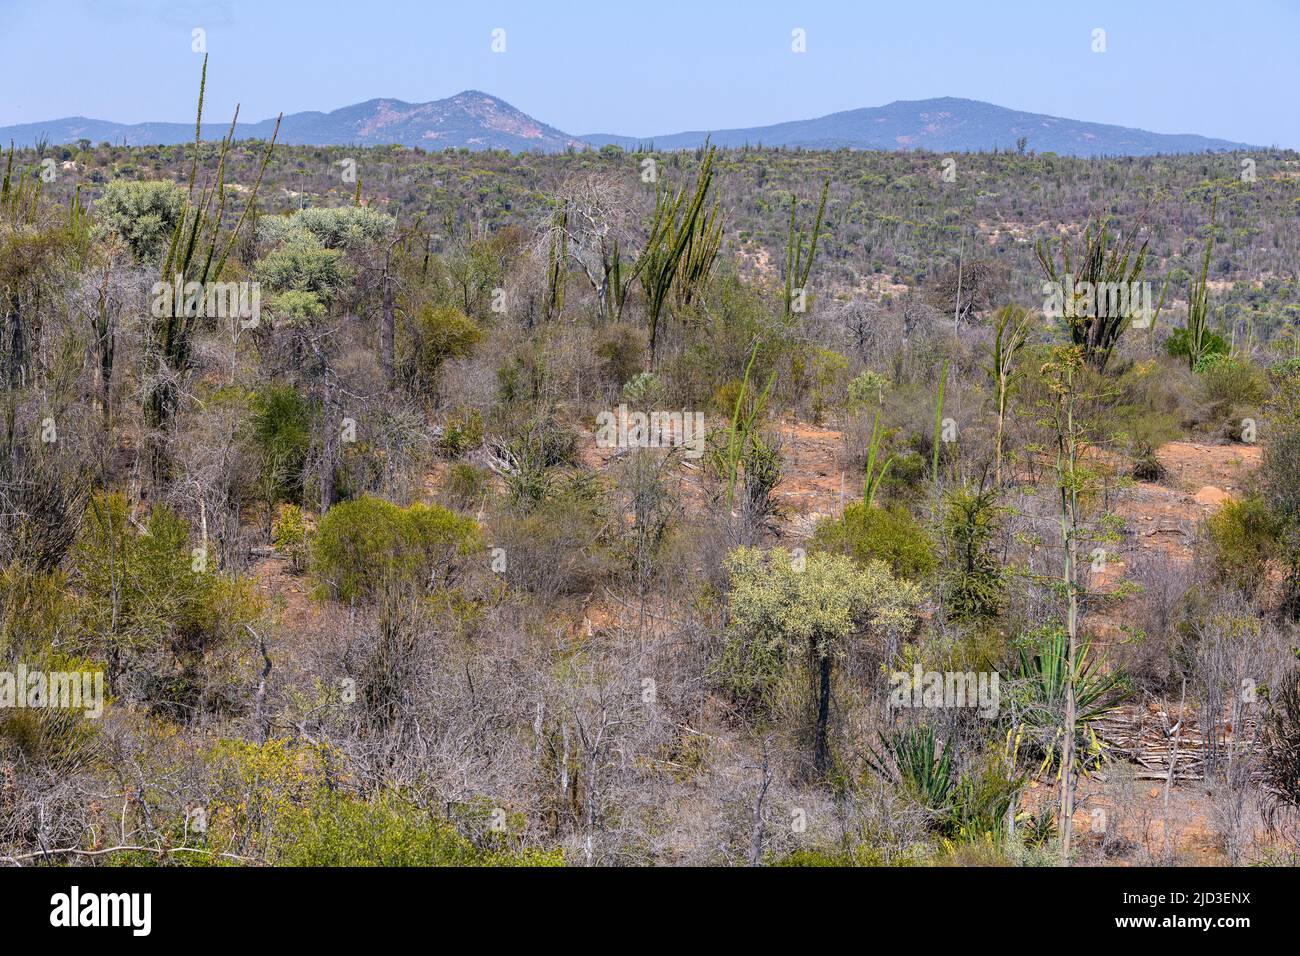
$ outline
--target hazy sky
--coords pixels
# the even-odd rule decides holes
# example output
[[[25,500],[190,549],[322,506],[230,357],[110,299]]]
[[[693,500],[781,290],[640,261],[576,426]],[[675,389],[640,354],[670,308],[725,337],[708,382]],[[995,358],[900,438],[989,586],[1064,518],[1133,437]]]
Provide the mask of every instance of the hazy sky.
[[[472,87],[483,90],[570,134],[601,132],[653,135],[690,129],[761,125],[905,99],[958,95],[1023,110],[1171,133],[1191,132],[1257,144],[1300,148],[1300,2],[1296,0],[1097,0],[1087,6],[1050,0],[931,0],[770,2],[763,0],[540,0],[517,2],[417,0],[193,0],[0,0],[0,126],[77,115],[122,122],[191,120],[201,57],[191,51],[191,29],[204,27],[210,56],[207,119],[227,118],[237,101],[248,121],[308,109],[328,110],[379,96],[426,102]],[[806,30],[807,53],[791,52],[791,31]],[[493,29],[505,29],[505,53],[491,52]],[[1095,28],[1105,29],[1106,52],[1092,52]]]

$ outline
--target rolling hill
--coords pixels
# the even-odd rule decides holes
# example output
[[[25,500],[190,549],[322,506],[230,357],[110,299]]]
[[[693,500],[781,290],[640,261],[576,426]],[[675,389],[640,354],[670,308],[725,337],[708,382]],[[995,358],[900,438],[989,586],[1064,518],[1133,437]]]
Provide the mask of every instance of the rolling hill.
[[[913,101],[897,101],[884,106],[838,112],[814,119],[793,121],[760,127],[694,131],[642,138],[600,134],[579,137],[595,146],[613,144],[629,149],[652,144],[657,149],[671,150],[695,148],[708,139],[724,148],[753,145],[832,149],[971,151],[1014,148],[1022,136],[1030,150],[1080,156],[1180,153],[1250,148],[1244,144],[1190,134],[1167,134],[1017,111],[974,100],[950,97]]]
[[[310,111],[284,115],[278,141],[295,145],[399,145],[429,149],[458,148],[553,152],[583,145],[578,140],[525,114],[499,98],[472,89],[437,101],[415,104],[393,99],[375,99],[327,112]],[[53,144],[71,143],[80,139],[129,145],[166,145],[193,141],[194,123],[157,123],[121,124],[81,117],[74,117],[0,128],[0,141],[30,147],[43,138]],[[269,139],[274,128],[274,119],[238,124],[236,139]],[[204,123],[204,139],[217,139],[226,134],[229,124]]]
[[[531,117],[497,97],[472,89],[441,100],[415,104],[393,99],[374,99],[328,112],[308,111],[284,116],[279,141],[297,145],[399,145],[432,149],[456,148],[551,152],[616,144],[625,149],[652,147],[662,150],[692,149],[708,140],[723,147],[757,146],[898,151],[920,149],[942,152],[983,151],[1014,148],[1023,137],[1029,150],[1079,156],[1146,155],[1248,149],[1249,145],[1191,134],[1167,134],[1017,111],[974,100],[950,98],[904,101],[760,127],[701,130],[646,137],[599,133],[575,137]],[[126,145],[177,144],[193,139],[193,124],[157,122],[121,124],[81,116],[0,128],[0,141],[25,146],[73,143],[80,139]],[[269,139],[275,120],[239,124],[237,139]],[[226,133],[224,124],[204,124],[204,138],[217,139]]]

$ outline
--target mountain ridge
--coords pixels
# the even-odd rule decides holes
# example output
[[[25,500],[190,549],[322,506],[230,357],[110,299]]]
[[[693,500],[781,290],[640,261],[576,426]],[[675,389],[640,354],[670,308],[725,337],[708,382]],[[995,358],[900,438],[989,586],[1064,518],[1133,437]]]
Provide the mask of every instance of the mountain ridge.
[[[698,148],[707,139],[722,147],[757,146],[826,149],[850,148],[886,150],[928,149],[937,152],[1012,149],[1023,135],[1027,149],[1081,156],[1120,155],[1151,155],[1163,152],[1201,152],[1257,148],[1248,144],[1194,134],[1170,134],[1014,110],[981,101],[955,97],[944,97],[921,100],[897,100],[883,106],[840,111],[811,119],[789,121],[756,127],[689,131],[653,137],[632,137],[591,132],[578,138],[595,146],[611,144],[627,149],[649,147],[666,150]]]
[[[417,104],[393,98],[375,98],[329,111],[302,111],[284,116],[278,140],[291,145],[419,146],[428,149],[456,148],[551,152],[614,145],[626,149],[649,148],[668,151],[697,148],[707,140],[723,147],[759,146],[817,149],[930,150],[938,153],[1015,149],[1022,137],[1028,150],[1082,156],[1194,153],[1257,148],[1248,144],[1195,134],[1170,134],[1014,110],[981,101],[955,97],[895,101],[878,107],[866,107],[762,126],[687,131],[651,137],[598,133],[574,137],[521,111],[499,98],[478,90],[467,90],[442,99]],[[146,122],[127,125],[77,116],[0,128],[0,141],[30,147],[42,141],[58,145],[84,140],[131,145],[172,145],[193,141],[193,123]],[[276,123],[273,118],[236,126],[236,139],[269,139]],[[228,131],[228,124],[204,123],[203,139],[219,139]]]
[[[302,111],[283,116],[278,141],[292,145],[349,145],[372,146],[397,144],[430,148],[508,149],[519,153],[534,150],[554,152],[585,146],[582,142],[534,118],[498,98],[477,90],[467,90],[439,100],[416,103],[385,97],[375,98],[328,111]],[[44,135],[52,144],[65,144],[81,139],[130,145],[172,145],[194,141],[194,123],[155,122],[121,124],[78,116],[0,128],[0,142],[12,140],[20,145],[33,145]],[[235,129],[235,139],[269,139],[275,127],[275,118],[252,123],[240,122]],[[204,123],[202,129],[204,140],[223,138],[230,124]]]

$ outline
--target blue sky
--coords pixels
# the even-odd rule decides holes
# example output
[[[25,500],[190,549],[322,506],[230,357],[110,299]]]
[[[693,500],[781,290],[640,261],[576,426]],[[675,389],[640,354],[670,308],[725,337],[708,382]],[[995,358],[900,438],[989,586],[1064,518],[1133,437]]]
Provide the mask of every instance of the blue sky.
[[[952,95],[1071,118],[1299,148],[1300,4],[1297,0],[1125,0],[1099,0],[1084,6],[1051,0],[942,0],[807,2],[756,0],[562,0],[523,2],[415,0],[0,0],[0,126],[77,115],[124,122],[191,119],[201,57],[191,51],[191,28],[205,28],[210,57],[207,118],[228,117],[237,100],[249,121],[307,109],[327,110],[379,96],[424,102],[470,88],[482,89],[569,133],[659,134],[690,129],[761,125],[905,99]],[[807,53],[791,52],[791,30],[806,30]],[[1106,53],[1092,53],[1092,31],[1106,30]],[[490,50],[494,28],[505,29],[506,52]]]

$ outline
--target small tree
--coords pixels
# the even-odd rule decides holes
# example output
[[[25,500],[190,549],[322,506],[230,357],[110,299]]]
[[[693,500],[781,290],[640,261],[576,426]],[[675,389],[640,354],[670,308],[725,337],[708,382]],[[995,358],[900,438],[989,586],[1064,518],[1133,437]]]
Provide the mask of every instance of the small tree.
[[[132,181],[116,180],[106,185],[104,193],[95,205],[95,213],[104,231],[119,234],[138,261],[152,263],[164,252],[187,201],[186,189],[171,180]]]
[[[1080,548],[1115,532],[1089,522],[1084,512],[1084,503],[1095,495],[1100,478],[1085,460],[1093,443],[1093,430],[1083,411],[1102,397],[1088,391],[1087,349],[1082,346],[1062,346],[1054,350],[1051,359],[1040,369],[1049,391],[1047,425],[1054,439],[1057,502],[1062,564],[1057,584],[1062,601],[1064,645],[1060,663],[1067,675],[1079,674],[1083,666],[1081,652],[1081,621],[1086,590],[1080,575]],[[1061,796],[1059,821],[1062,861],[1069,864],[1076,783],[1076,738],[1079,728],[1079,690],[1076,679],[1065,682],[1062,714]]]
[[[729,638],[723,662],[725,680],[742,693],[763,697],[784,665],[802,648],[815,678],[815,727],[812,745],[814,774],[821,779],[830,769],[829,721],[832,674],[835,660],[844,654],[850,642],[867,634],[909,631],[922,595],[916,585],[896,579],[882,562],[872,561],[861,567],[844,555],[820,553],[798,558],[782,548],[766,552],[742,547],[729,555],[726,565],[731,576]]]
[[[963,623],[986,623],[996,620],[1003,604],[1006,576],[1003,559],[997,549],[997,539],[1000,534],[1003,511],[998,505],[996,491],[966,486],[952,489],[944,496],[941,526],[948,553],[946,564],[941,576],[945,610],[951,620]]]

